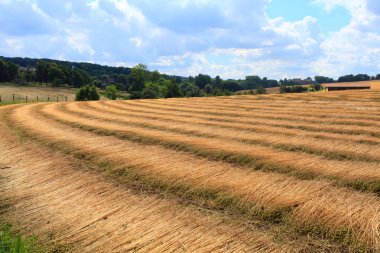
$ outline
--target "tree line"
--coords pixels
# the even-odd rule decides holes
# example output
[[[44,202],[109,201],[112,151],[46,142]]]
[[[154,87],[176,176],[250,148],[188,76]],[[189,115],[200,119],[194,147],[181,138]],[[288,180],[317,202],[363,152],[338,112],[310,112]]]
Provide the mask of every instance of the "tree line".
[[[380,80],[380,74],[378,74],[375,76],[370,76],[366,74],[358,74],[356,75],[351,74],[347,75],[341,76],[336,80],[335,80],[332,78],[321,76],[317,76],[315,77],[315,81],[321,84],[325,83],[344,82],[354,82],[363,81]]]
[[[18,67],[17,65],[10,62],[0,60],[0,82],[10,82],[14,80],[17,76],[18,72]]]
[[[224,80],[218,76],[214,78],[205,74],[201,74],[187,77],[173,76],[162,74],[157,71],[149,71],[147,66],[143,64],[138,64],[132,68],[100,66],[102,65],[86,63],[74,63],[51,60],[37,60],[26,58],[23,62],[22,58],[8,58],[14,61],[0,60],[7,68],[13,70],[11,77],[1,81],[35,82],[56,87],[72,87],[79,88],[83,87],[83,91],[77,97],[81,99],[86,99],[85,94],[89,94],[90,87],[94,86],[103,89],[108,96],[112,98],[121,96],[122,92],[127,92],[130,99],[147,98],[194,97],[232,95],[237,91],[247,89],[259,89],[263,94],[266,87],[276,87],[279,83],[275,80],[271,80],[257,76],[248,76],[243,80]]]
[[[256,93],[265,93],[266,88],[279,87],[282,92],[302,92],[306,90],[301,87],[299,80],[305,82],[301,84],[312,84],[315,91],[321,88],[318,84],[337,82],[349,82],[375,80],[380,80],[380,74],[375,76],[371,76],[364,74],[340,76],[336,81],[332,78],[324,76],[317,76],[303,80],[299,79],[285,79],[277,81],[266,77],[262,78],[256,75],[247,76],[243,79],[236,80],[232,79],[223,80],[220,76],[212,77],[206,74],[199,74],[195,76],[183,77],[163,74],[156,71],[150,71],[146,65],[142,64],[138,64],[132,68],[103,66],[98,64],[86,63],[81,63],[44,59],[19,58],[10,58],[0,57],[0,82],[8,82],[17,80],[19,82],[35,82],[60,87],[64,86],[77,88],[91,86],[97,87],[103,89],[111,98],[121,96],[122,92],[127,92],[130,99],[147,98],[194,97],[229,95],[242,90],[256,90]]]

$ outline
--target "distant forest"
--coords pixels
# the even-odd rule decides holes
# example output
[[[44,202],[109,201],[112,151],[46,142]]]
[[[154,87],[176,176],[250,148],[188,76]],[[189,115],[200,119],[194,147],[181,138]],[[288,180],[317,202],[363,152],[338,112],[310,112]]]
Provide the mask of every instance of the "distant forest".
[[[47,59],[17,58],[0,57],[0,82],[15,82],[25,84],[32,82],[36,82],[57,87],[73,87],[78,88],[88,85],[92,85],[104,89],[108,86],[114,86],[117,90],[127,92],[131,99],[143,98],[216,96],[233,94],[237,91],[246,90],[255,90],[255,93],[265,93],[266,88],[281,86],[281,92],[300,92],[305,91],[299,87],[304,84],[311,84],[320,87],[319,84],[336,82],[349,82],[375,80],[380,80],[380,74],[372,77],[366,74],[350,75],[339,77],[337,81],[332,78],[323,76],[315,76],[314,79],[310,78],[304,79],[286,79],[277,81],[266,77],[262,78],[256,75],[244,77],[246,79],[232,80],[234,79],[223,80],[219,76],[213,77],[206,74],[199,74],[196,76],[185,77],[162,74],[157,71],[149,71],[147,66],[143,64],[139,64],[133,68],[121,67],[112,67],[89,63],[63,61]]]

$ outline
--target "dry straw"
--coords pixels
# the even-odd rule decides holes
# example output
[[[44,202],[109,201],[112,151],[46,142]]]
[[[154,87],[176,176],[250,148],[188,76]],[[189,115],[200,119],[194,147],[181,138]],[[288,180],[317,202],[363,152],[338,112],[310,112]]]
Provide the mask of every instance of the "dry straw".
[[[249,171],[243,168],[234,167],[229,164],[202,159],[190,153],[184,153],[168,149],[160,145],[150,146],[114,137],[98,135],[85,130],[102,130],[104,134],[111,134],[117,132],[127,132],[152,138],[158,140],[184,144],[207,150],[249,155],[273,164],[290,165],[297,170],[307,170],[328,175],[334,175],[344,178],[378,178],[378,168],[370,163],[347,161],[336,161],[306,154],[302,154],[286,151],[277,151],[270,148],[233,141],[227,142],[220,137],[211,138],[192,136],[166,130],[159,130],[119,123],[110,121],[114,115],[99,111],[89,112],[77,104],[69,104],[65,110],[61,105],[44,105],[41,111],[38,106],[33,105],[21,107],[14,110],[11,116],[12,123],[27,131],[51,142],[61,142],[73,148],[119,164],[125,163],[157,178],[163,180],[177,181],[194,188],[206,187],[231,196],[239,200],[241,204],[251,203],[270,208],[278,208],[289,207],[291,211],[291,217],[295,223],[319,227],[336,234],[344,232],[351,240],[355,240],[375,249],[379,249],[379,211],[380,203],[375,196],[344,188],[337,188],[322,180],[311,180],[307,181],[273,173]],[[170,129],[168,125],[163,120],[160,127]],[[125,120],[138,120],[132,117]],[[194,130],[203,131],[201,127]],[[179,124],[184,128],[189,126]],[[218,134],[223,134],[224,128]]]

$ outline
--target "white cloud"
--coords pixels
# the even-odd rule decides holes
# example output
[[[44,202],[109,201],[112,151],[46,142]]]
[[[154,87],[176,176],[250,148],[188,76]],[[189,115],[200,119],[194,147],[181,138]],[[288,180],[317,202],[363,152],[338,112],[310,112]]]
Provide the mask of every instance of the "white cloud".
[[[290,40],[290,44],[284,47],[286,50],[293,49],[302,49],[305,54],[311,54],[315,47],[318,43],[320,31],[317,25],[317,19],[307,16],[302,20],[294,22],[286,22],[281,18],[277,18],[269,21],[269,26],[264,29],[272,30],[278,34]]]
[[[217,55],[223,54],[226,55],[230,55],[235,57],[244,58],[256,58],[261,57],[270,51],[268,49],[262,48],[243,49],[237,48],[229,48],[227,49],[217,49],[213,50],[213,54],[214,53]]]
[[[301,50],[302,49],[300,45],[296,44],[291,44],[287,46],[286,45],[285,50]]]
[[[135,37],[128,40],[133,43],[133,45],[134,43],[136,47],[141,47],[142,43],[143,43],[142,38],[138,37]]]
[[[155,62],[151,62],[150,65],[157,66],[172,66],[173,64],[173,59],[172,61],[171,57],[167,57],[163,56],[164,57],[159,57],[159,59]]]
[[[13,38],[7,38],[6,37],[5,42],[9,49],[11,49],[13,51],[20,53],[24,47],[24,45],[21,40]]]
[[[222,0],[218,1],[192,0],[177,1],[123,0],[64,1],[38,0],[22,0],[16,1],[0,0],[0,54],[8,56],[20,56],[56,58],[132,66],[140,62],[149,64],[153,68],[171,74],[194,75],[200,72],[227,77],[242,78],[246,75],[258,74],[262,76],[278,78],[297,76],[306,77],[310,75],[325,74],[334,76],[356,72],[379,72],[380,59],[379,52],[380,44],[378,30],[380,7],[379,0],[313,0],[314,4],[328,12],[338,7],[344,7],[352,14],[352,21],[338,32],[322,35],[316,17],[306,16],[298,21],[290,22],[283,18],[271,19],[266,15],[266,7],[270,0]]]
[[[311,64],[312,70],[320,74],[328,75],[337,77],[340,75],[362,73],[373,74],[380,73],[380,35],[378,29],[378,25],[380,20],[378,15],[374,9],[380,6],[379,1],[367,0],[369,1],[359,0],[346,1],[340,0],[316,0],[315,4],[322,4],[326,10],[330,10],[341,5],[351,13],[352,17],[350,24],[340,30],[340,31],[333,33],[323,41],[320,46],[323,53],[319,58]]]
[[[73,49],[80,54],[83,54],[89,56],[90,58],[96,53],[94,49],[90,46],[89,42],[89,38],[86,32],[75,32],[68,30],[67,31],[68,35],[67,39],[68,43],[72,48]]]

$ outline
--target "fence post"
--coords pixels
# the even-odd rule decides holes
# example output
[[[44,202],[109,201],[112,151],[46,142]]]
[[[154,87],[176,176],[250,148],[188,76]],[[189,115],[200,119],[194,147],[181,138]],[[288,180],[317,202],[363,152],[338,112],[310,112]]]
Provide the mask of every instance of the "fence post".
[[[50,97],[48,97],[48,102],[50,102]]]
[[[26,104],[28,101],[28,97],[27,95],[25,101],[26,99]]]
[[[37,102],[39,102],[39,99],[37,95]]]
[[[59,102],[59,97],[57,95],[57,102]]]
[[[65,100],[67,103],[67,96],[65,96]]]
[[[13,104],[15,101],[15,95],[13,93]]]

